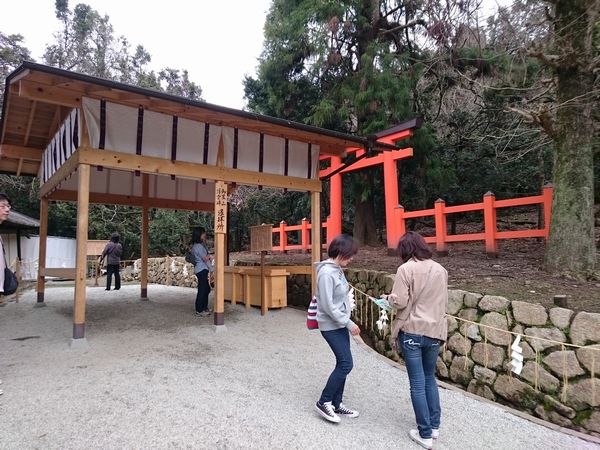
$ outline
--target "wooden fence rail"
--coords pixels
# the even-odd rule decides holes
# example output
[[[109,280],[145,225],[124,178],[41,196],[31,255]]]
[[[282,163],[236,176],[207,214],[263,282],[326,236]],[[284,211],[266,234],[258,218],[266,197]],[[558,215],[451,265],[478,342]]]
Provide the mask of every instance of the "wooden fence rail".
[[[406,233],[406,220],[425,217],[433,217],[435,222],[435,236],[425,238],[426,242],[436,244],[436,251],[442,254],[447,252],[447,244],[453,242],[484,241],[486,252],[491,255],[498,255],[498,240],[503,239],[536,238],[548,239],[549,234],[553,191],[552,185],[548,184],[543,187],[541,195],[502,200],[496,200],[494,193],[488,192],[483,197],[482,202],[452,206],[446,206],[445,201],[439,198],[435,203],[434,208],[415,211],[406,211],[400,205],[394,209],[394,220],[398,228],[400,237]],[[523,206],[528,205],[542,205],[543,211],[543,228],[511,231],[498,231],[496,210],[503,208]],[[285,221],[281,221],[279,227],[273,229],[273,234],[279,236],[279,245],[273,245],[272,251],[300,250],[308,253],[310,246],[310,236],[311,224],[309,220],[303,219],[300,225],[288,225]],[[448,234],[447,227],[447,216],[450,214],[483,211],[484,231],[479,233],[457,234]],[[330,243],[333,238],[332,232],[334,228],[330,222],[330,217],[321,225],[326,235],[326,242]],[[288,233],[299,233],[299,244],[288,244]]]
[[[425,238],[426,242],[435,244],[437,252],[442,254],[447,252],[447,243],[456,242],[477,241],[481,240],[485,242],[486,253],[493,255],[498,255],[498,240],[503,239],[534,238],[541,238],[548,239],[549,234],[552,203],[553,187],[549,184],[543,187],[541,195],[496,201],[494,193],[489,192],[484,195],[482,202],[455,206],[446,206],[444,200],[438,199],[435,203],[433,209],[406,212],[402,206],[398,206],[395,210],[395,220],[399,224],[401,237],[406,231],[406,220],[408,219],[433,216],[435,223],[435,236]],[[543,206],[543,228],[511,231],[497,231],[497,209],[538,204]],[[447,215],[455,213],[470,212],[473,211],[483,211],[484,231],[479,233],[474,233],[450,235],[447,231]]]

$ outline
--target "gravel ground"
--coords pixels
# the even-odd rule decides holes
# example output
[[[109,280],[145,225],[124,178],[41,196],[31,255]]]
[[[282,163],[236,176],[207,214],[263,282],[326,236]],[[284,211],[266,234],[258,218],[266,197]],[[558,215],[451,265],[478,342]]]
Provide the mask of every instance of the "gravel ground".
[[[88,350],[69,349],[73,288],[47,288],[47,308],[33,308],[35,292],[28,292],[19,303],[0,308],[0,375],[5,393],[0,398],[0,449],[112,449],[116,448],[317,449],[419,449],[406,435],[414,423],[406,374],[361,345],[353,344],[355,367],[347,383],[345,403],[361,410],[361,417],[333,425],[321,420],[312,409],[334,361],[330,351],[318,333],[306,331],[304,312],[296,310],[273,311],[261,319],[258,309],[247,313],[242,307],[226,305],[227,332],[215,334],[211,318],[198,318],[193,315],[194,289],[150,285],[148,302],[138,301],[139,286],[125,286],[118,292],[105,292],[102,287],[88,289],[87,326]],[[443,421],[436,449],[598,449],[597,445],[522,419],[495,405],[478,401],[458,391],[441,389]]]

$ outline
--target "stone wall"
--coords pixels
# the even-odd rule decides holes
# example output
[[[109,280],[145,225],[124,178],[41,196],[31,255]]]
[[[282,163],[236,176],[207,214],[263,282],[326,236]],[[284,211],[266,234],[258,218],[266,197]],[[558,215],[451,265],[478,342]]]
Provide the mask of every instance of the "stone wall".
[[[460,290],[450,290],[447,312],[449,333],[447,343],[438,359],[436,371],[439,378],[458,385],[470,392],[500,403],[509,404],[555,424],[600,436],[600,380],[594,377],[600,375],[600,352],[561,344],[600,348],[600,314],[580,312],[558,307],[547,309],[542,305],[510,300],[503,297],[477,294]],[[379,316],[379,308],[370,302],[365,312],[364,299],[357,296],[357,310],[354,315],[358,321],[362,315],[362,325],[377,351],[395,360],[401,357],[391,349],[387,330],[379,330],[375,323]],[[385,273],[350,269],[345,272],[349,282],[358,289],[374,297],[391,291],[393,276]],[[510,372],[510,347],[515,335],[477,325],[488,325],[495,328],[542,339],[522,338],[524,366],[520,376]]]
[[[193,265],[186,262],[184,257],[165,257],[161,258],[148,258],[148,282],[151,283],[176,286],[197,288],[197,280],[194,273]],[[141,264],[140,258],[134,262],[133,268],[127,268],[121,272],[122,277],[124,281],[138,280]]]

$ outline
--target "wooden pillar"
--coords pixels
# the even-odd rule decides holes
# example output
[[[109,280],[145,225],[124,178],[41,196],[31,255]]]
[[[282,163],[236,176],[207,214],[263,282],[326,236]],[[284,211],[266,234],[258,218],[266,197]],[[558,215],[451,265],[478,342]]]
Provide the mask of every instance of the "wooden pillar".
[[[334,238],[342,233],[342,199],[343,195],[342,188],[342,173],[334,174],[330,179],[330,213],[328,221],[327,236],[327,243],[329,244]],[[331,157],[331,167],[336,168],[342,165],[341,157]]]
[[[143,198],[142,217],[141,244],[141,272],[140,276],[141,294],[141,300],[148,300],[147,288],[148,280],[148,245],[149,241],[148,237],[149,223],[149,209],[147,206],[147,201],[149,190],[149,178],[148,174],[142,174],[142,194]]]
[[[225,242],[225,236],[227,232],[227,183],[220,181],[215,181],[215,214],[214,221],[215,241],[215,288],[214,311],[214,324],[217,330],[221,329],[224,325],[224,306],[225,258],[226,249]]]
[[[87,256],[88,226],[89,202],[90,176],[90,165],[81,163],[78,167],[78,196],[77,207],[76,260],[75,297],[74,303],[73,316],[73,339],[81,339],[85,337],[85,322],[86,288]]]
[[[38,268],[37,289],[37,306],[45,306],[44,300],[45,286],[45,278],[44,274],[45,270],[47,241],[48,221],[48,198],[42,197],[40,203],[40,217],[39,240]]]
[[[437,199],[434,205],[434,212],[436,235],[436,253],[440,255],[447,255],[447,246],[446,242],[447,236],[447,224],[445,212],[445,201],[442,199]]]
[[[395,220],[395,209],[399,203],[399,196],[398,181],[397,164],[393,157],[394,155],[389,150],[383,153],[384,162],[383,162],[385,202],[386,226],[387,243],[388,249],[396,249],[400,237],[398,224]]]
[[[552,207],[553,189],[553,185],[550,183],[546,183],[543,188],[543,192],[542,193],[544,201],[543,203],[544,223],[544,236],[546,240],[548,240],[550,231],[551,219]]]
[[[311,230],[312,272],[312,281],[311,285],[312,287],[311,291],[313,296],[316,295],[316,288],[317,284],[315,263],[321,261],[321,255],[322,251],[321,244],[321,225],[320,202],[320,192],[311,192]]]
[[[484,224],[485,245],[488,256],[494,257],[498,257],[498,247],[496,237],[497,228],[495,202],[495,195],[491,192],[487,192],[483,198]]]

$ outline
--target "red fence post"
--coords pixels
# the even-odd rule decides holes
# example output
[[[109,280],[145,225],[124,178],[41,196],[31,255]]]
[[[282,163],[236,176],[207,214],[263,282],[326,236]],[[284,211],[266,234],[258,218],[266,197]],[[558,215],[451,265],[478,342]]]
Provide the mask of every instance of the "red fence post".
[[[445,206],[445,202],[442,198],[435,201],[434,208],[434,213],[436,236],[436,252],[440,255],[447,255],[447,247],[446,243],[447,233],[447,226],[445,212],[444,213]]]
[[[385,151],[383,154],[383,168],[384,178],[386,227],[387,240],[388,250],[392,250],[394,251],[399,239],[397,222],[394,219],[394,210],[399,201],[397,164],[391,151]]]
[[[396,236],[392,238],[394,240],[388,242],[388,255],[397,255],[397,248],[400,238],[404,235],[406,231],[405,226],[404,211],[404,207],[401,205],[397,205],[393,210],[394,220],[395,224]]]
[[[304,217],[301,222],[301,240],[302,252],[304,253],[308,253],[310,245],[310,241],[309,224],[308,220]]]
[[[342,188],[342,174],[338,173],[330,178],[330,214],[327,221],[328,225],[327,242],[328,243],[336,236],[342,233],[342,199],[343,195]],[[334,170],[342,166],[342,161],[340,157],[331,157],[331,168]]]
[[[552,208],[553,194],[553,185],[550,183],[546,183],[543,187],[543,193],[542,191],[543,199],[544,223],[544,236],[546,240],[548,240],[550,231],[551,219]]]
[[[287,224],[283,219],[280,223],[279,231],[280,237],[280,243],[281,251],[283,252],[287,252],[287,232],[285,228]]]
[[[495,203],[495,194],[489,191],[483,196],[484,224],[485,244],[487,256],[498,257],[498,247],[496,237],[497,227]]]

